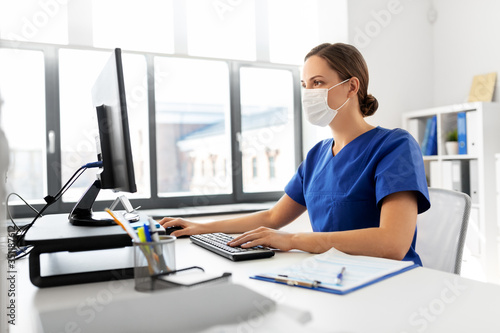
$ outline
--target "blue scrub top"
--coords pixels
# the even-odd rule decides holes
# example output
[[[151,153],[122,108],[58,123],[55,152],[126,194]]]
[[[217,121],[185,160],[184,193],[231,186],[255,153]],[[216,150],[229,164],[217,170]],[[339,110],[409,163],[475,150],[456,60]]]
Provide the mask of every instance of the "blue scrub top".
[[[285,193],[298,203],[307,208],[313,231],[320,232],[342,231],[374,227],[379,227],[382,200],[389,194],[402,191],[414,191],[417,195],[419,214],[429,209],[430,203],[421,149],[413,137],[405,130],[377,127],[364,133],[349,143],[336,155],[332,154],[333,139],[328,139],[318,143],[308,153],[306,159],[302,162],[297,171],[285,188]],[[403,260],[413,261],[419,265],[423,265],[415,249],[417,231],[415,231],[411,247]]]

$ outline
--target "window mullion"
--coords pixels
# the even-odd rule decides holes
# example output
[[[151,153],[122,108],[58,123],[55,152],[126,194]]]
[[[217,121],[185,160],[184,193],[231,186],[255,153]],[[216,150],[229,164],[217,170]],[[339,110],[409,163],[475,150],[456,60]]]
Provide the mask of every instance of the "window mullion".
[[[295,149],[295,162],[297,168],[305,157],[303,151],[303,144],[302,121],[301,93],[301,83],[300,74],[299,70],[292,70],[293,88],[294,119],[294,123],[295,143],[294,141]]]
[[[156,116],[155,93],[155,81],[154,60],[154,56],[150,55],[146,55],[147,69],[147,81],[148,79],[147,88],[148,96],[149,132],[150,179],[150,198],[154,200],[158,200],[158,171],[157,160],[156,127]]]
[[[58,56],[58,48],[45,48],[45,83],[46,105],[46,140],[47,148],[46,152],[47,166],[47,186],[48,194],[56,194],[62,186],[61,143],[60,118],[59,79]],[[61,201],[55,204],[60,208]]]
[[[231,61],[230,66],[230,100],[231,144],[231,152],[232,156],[231,161],[233,192],[233,196],[237,202],[242,198],[243,192],[242,166],[241,139],[241,114],[240,91],[240,64]]]

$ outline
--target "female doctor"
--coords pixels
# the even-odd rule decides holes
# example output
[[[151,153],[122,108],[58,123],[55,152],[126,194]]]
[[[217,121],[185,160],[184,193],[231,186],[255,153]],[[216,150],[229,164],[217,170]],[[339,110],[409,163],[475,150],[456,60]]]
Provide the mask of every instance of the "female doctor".
[[[303,89],[302,106],[308,121],[317,126],[330,126],[332,138],[321,141],[311,149],[286,187],[284,195],[271,209],[236,218],[221,220],[208,223],[195,223],[184,219],[164,217],[159,223],[165,227],[179,226],[184,228],[171,233],[176,236],[215,232],[241,233],[228,245],[246,247],[262,245],[287,251],[297,249],[313,253],[322,253],[333,247],[345,253],[413,261],[421,266],[420,259],[415,251],[417,214],[426,211],[430,205],[421,151],[418,144],[408,132],[400,129],[391,130],[370,125],[363,119],[375,113],[378,107],[378,101],[367,92],[369,78],[366,63],[357,49],[349,44],[321,44],[312,49],[305,58],[302,82]],[[299,217],[307,209],[313,232],[289,233],[278,230]]]

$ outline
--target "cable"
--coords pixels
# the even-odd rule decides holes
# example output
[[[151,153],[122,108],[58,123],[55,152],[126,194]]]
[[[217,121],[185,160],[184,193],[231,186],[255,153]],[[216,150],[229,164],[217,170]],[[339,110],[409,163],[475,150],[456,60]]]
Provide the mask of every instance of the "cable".
[[[102,167],[102,160],[97,162],[87,163],[78,169],[58,192],[53,196],[47,195],[44,199],[46,203],[39,212],[17,193],[10,193],[7,197],[6,204],[9,217],[11,221],[17,230],[14,235],[16,254],[15,258],[9,258],[9,260],[17,260],[26,256],[31,252],[32,246],[25,246],[21,245],[27,232],[42,215],[44,211],[50,207],[53,203],[57,202],[82,174],[89,168],[93,168]],[[23,226],[19,227],[14,221],[11,214],[9,206],[9,199],[12,195],[16,195],[18,197],[29,207],[33,210],[36,214],[31,222]],[[28,252],[25,251],[29,248]]]
[[[6,199],[6,203],[7,213],[10,220],[17,230],[19,230],[21,229],[15,222],[13,218],[10,210],[9,203],[10,197],[14,195],[16,196],[26,204],[24,205],[26,205],[37,214],[40,212],[37,210],[23,198],[17,193],[13,192],[8,195]]]
[[[74,183],[72,181],[75,177],[75,181],[86,169],[85,166],[82,166],[72,175],[68,181],[59,191],[56,195],[52,196],[48,195],[43,199],[48,203],[46,204],[51,204],[59,199],[66,190],[67,186],[68,188]]]
[[[72,175],[68,181],[59,191],[55,196],[49,196],[45,197],[46,202],[47,202],[45,206],[41,209],[30,223],[26,225],[24,229],[21,234],[22,239],[27,232],[36,221],[42,216],[43,212],[47,209],[54,203],[61,198],[64,194],[69,188],[83,173],[87,168],[84,166],[82,166]]]
[[[21,200],[32,210],[37,214],[40,212],[30,204],[23,198],[19,194],[14,192],[9,194],[6,199],[6,203],[7,213],[9,218],[13,225],[16,229],[15,235],[16,237],[23,232],[26,227],[26,225],[19,227],[15,222],[13,218],[10,210],[9,201],[11,196],[15,195]],[[8,255],[10,260],[17,260],[27,255],[31,252],[31,246],[27,246],[20,248],[19,244],[15,243],[14,246],[16,250],[17,248],[14,258],[10,258],[10,252]]]

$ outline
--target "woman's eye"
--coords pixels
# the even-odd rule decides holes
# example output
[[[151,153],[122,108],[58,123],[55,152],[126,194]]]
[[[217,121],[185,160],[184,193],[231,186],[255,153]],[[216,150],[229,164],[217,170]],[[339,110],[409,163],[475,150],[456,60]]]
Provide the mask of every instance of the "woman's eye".
[[[313,82],[314,86],[318,86],[321,85],[322,82],[320,81],[315,81]]]

